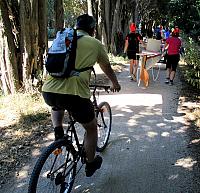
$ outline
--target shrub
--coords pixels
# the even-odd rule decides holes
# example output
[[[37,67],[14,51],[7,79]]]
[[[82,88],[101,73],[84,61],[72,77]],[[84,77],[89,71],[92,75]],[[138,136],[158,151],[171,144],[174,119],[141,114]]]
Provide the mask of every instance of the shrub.
[[[185,61],[188,67],[185,73],[185,77],[187,82],[191,84],[193,86],[199,89],[200,89],[200,49],[199,45],[195,42],[194,41],[191,37],[185,37],[182,39],[184,39],[185,57]]]

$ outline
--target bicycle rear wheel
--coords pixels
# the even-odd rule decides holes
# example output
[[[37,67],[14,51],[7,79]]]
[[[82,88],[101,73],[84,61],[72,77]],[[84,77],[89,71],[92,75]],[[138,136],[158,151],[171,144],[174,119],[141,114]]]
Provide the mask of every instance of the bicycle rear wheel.
[[[30,181],[29,182],[28,193],[48,193],[52,192],[57,193],[70,193],[72,189],[76,174],[76,170],[77,164],[75,160],[75,151],[73,146],[68,142],[66,138],[63,138],[63,139],[56,141],[47,147],[43,153],[41,155],[36,163],[36,164],[31,175]]]
[[[111,130],[112,119],[112,115],[110,106],[107,102],[103,102],[99,104],[98,108],[99,108],[96,115],[97,119],[98,138],[97,149],[98,152],[102,152],[106,147],[108,143],[109,138]]]

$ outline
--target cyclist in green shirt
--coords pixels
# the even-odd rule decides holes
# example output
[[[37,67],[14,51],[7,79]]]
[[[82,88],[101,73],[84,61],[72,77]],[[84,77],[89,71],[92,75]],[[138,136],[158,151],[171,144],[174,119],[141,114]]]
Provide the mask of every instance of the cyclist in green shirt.
[[[95,156],[96,149],[97,143],[97,124],[95,116],[93,104],[90,100],[90,90],[89,85],[91,73],[92,70],[88,70],[80,73],[79,76],[73,76],[66,79],[56,78],[49,75],[42,88],[43,94],[44,99],[47,104],[52,107],[51,116],[55,134],[55,140],[62,138],[64,134],[63,127],[63,123],[64,111],[66,109],[71,112],[73,117],[85,127],[84,146],[86,153],[86,176],[91,176],[95,171],[101,167],[102,159],[99,155]],[[75,67],[76,69],[80,69],[86,67],[90,67],[94,66],[97,61],[103,71],[112,82],[111,91],[116,92],[120,91],[121,87],[118,81],[114,72],[111,67],[108,56],[104,47],[101,42],[93,37],[95,30],[95,26],[96,24],[95,19],[87,14],[83,14],[77,18],[77,22],[76,26],[77,30],[77,35],[83,35],[77,42],[77,47]]]

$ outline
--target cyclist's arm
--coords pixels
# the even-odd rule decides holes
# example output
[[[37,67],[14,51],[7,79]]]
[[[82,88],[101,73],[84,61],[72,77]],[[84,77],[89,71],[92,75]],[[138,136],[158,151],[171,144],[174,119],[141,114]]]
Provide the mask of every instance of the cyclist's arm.
[[[117,78],[112,68],[111,69],[111,65],[109,61],[109,57],[108,56],[105,48],[104,45],[100,44],[98,45],[100,46],[96,49],[99,49],[99,53],[98,55],[97,62],[98,62],[100,67],[102,70],[111,81],[112,83],[111,91],[116,92],[114,91],[118,91],[122,88],[121,87],[118,82]]]
[[[113,85],[112,84],[111,91],[115,92],[115,91],[119,92],[121,89],[121,88],[120,84],[119,84],[116,76],[112,68],[111,67],[110,63],[99,63],[99,65],[102,70],[111,81]]]

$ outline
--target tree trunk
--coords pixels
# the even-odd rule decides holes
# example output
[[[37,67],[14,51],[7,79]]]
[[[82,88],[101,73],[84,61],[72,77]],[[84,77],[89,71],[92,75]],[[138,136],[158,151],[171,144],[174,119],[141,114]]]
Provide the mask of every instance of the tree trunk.
[[[0,7],[2,19],[4,26],[4,30],[0,29],[1,30],[0,34],[1,38],[0,46],[0,57],[1,65],[0,63],[1,77],[1,84],[4,94],[13,93],[22,88],[26,91],[32,90],[33,83],[36,79],[41,80],[43,76],[41,76],[43,68],[43,53],[44,55],[47,48],[47,17],[46,19],[47,11],[47,0],[19,0],[21,1],[15,0],[10,1],[0,0]]]
[[[35,6],[39,6],[37,5],[35,0],[33,0],[32,5],[30,1],[22,0],[20,2],[20,14],[21,34],[20,40],[21,42],[21,49],[23,72],[23,84],[25,91],[30,91],[28,90],[32,87],[31,84],[31,77],[34,67],[34,65],[37,60],[36,51],[37,53],[37,42],[36,37],[38,37],[38,27],[36,23],[38,16],[32,11],[37,10]]]
[[[111,40],[111,52],[115,55],[117,54],[116,47],[116,37],[117,33],[120,29],[118,28],[120,28],[119,24],[120,20],[120,0],[117,0],[115,10],[114,8],[114,12],[112,24],[111,37],[112,37]]]
[[[2,69],[6,70],[3,72],[2,70],[2,74],[1,78],[6,80],[6,82],[8,86],[8,88],[6,92],[13,93],[15,93],[20,87],[18,72],[17,63],[17,53],[14,40],[15,40],[15,38],[12,32],[12,25],[10,21],[9,14],[9,6],[7,1],[3,0],[0,1],[0,6],[3,22],[4,28],[3,41],[7,42],[2,44],[6,47],[0,49],[4,50],[2,51],[3,55],[3,63],[1,66],[1,71]]]
[[[23,55],[23,61],[22,59],[23,69],[23,79],[24,87],[26,91],[32,90],[32,86],[38,86],[37,84],[42,81],[43,62],[43,58],[46,50],[48,46],[47,37],[47,17],[46,19],[47,11],[47,4],[46,0],[41,1],[39,0],[33,0],[31,5],[31,3],[30,2],[24,1],[21,0],[20,8],[21,22],[20,20],[21,26],[21,55]]]
[[[5,38],[3,38],[3,30],[0,30],[0,71],[1,85],[0,83],[2,93],[5,95],[6,95],[10,93],[11,93],[10,85],[8,79],[8,73],[6,69],[5,54],[5,50],[6,46],[5,42]]]
[[[112,15],[110,8],[111,10],[111,4],[110,0],[106,0],[108,1],[105,1],[104,6],[105,14],[105,18],[104,22],[105,21],[104,23],[105,33],[104,37],[108,51],[110,51],[110,41],[111,43],[110,38],[111,34],[110,30],[111,30],[110,26],[111,22],[111,13]]]
[[[93,3],[92,0],[87,0],[88,14],[88,15],[93,16],[93,5],[92,7]]]
[[[56,31],[58,31],[62,29],[63,29],[64,25],[64,13],[63,4],[63,0],[56,0],[54,6],[55,4],[55,19]]]
[[[98,19],[97,23],[96,38],[100,40],[101,42],[102,40],[102,33],[103,23],[104,25],[103,20],[104,11],[103,8],[104,4],[103,0],[98,0],[97,9],[97,15]]]
[[[44,63],[43,59],[46,55],[46,53],[48,49],[47,27],[47,0],[39,0],[38,11],[39,16],[38,19],[39,30],[38,37],[38,47],[39,51],[37,69],[37,75],[36,73],[37,79],[39,79],[40,85],[41,87],[42,81],[41,76],[40,79],[38,76],[40,76],[42,75],[44,67]]]
[[[135,5],[133,0],[130,2],[129,0],[125,1],[119,0],[108,0],[104,1],[104,10],[103,8],[104,14],[104,25],[102,29],[103,35],[102,33],[103,38],[103,42],[104,41],[109,52],[116,54],[118,53],[117,49],[120,48],[119,50],[122,50],[122,44],[124,44],[123,39],[128,32],[129,28],[129,24],[132,19],[134,14],[132,11],[133,10]],[[115,44],[120,43],[120,46]],[[120,40],[119,38],[118,34],[119,36],[120,34]],[[117,41],[119,40],[120,42]]]

